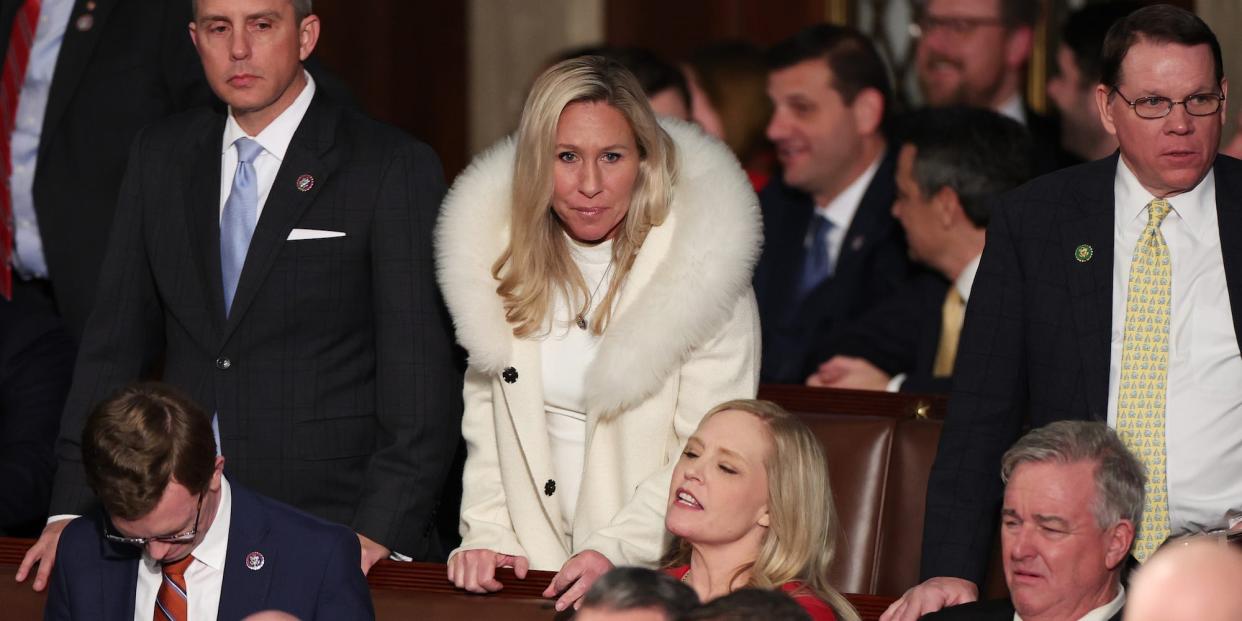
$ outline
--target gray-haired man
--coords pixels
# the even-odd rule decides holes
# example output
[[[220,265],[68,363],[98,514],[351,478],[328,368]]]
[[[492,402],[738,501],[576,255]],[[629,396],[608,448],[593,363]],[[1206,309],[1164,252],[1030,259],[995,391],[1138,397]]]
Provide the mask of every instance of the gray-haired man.
[[[934,621],[1120,621],[1126,593],[1119,580],[1143,509],[1143,469],[1135,457],[1124,447],[1116,433],[1100,422],[1059,421],[1027,433],[1003,456],[1002,476],[1006,483],[1002,512],[1001,538],[1005,577],[1012,599],[964,604],[922,618]]]

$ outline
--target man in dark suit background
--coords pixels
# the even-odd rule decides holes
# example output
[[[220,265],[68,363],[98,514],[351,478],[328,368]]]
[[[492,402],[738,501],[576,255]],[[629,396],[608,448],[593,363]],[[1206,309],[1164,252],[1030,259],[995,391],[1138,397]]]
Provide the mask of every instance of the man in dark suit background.
[[[768,92],[775,108],[766,133],[775,144],[783,173],[760,193],[766,241],[753,278],[763,330],[762,379],[767,382],[802,383],[826,357],[836,330],[894,290],[906,275],[909,264],[901,231],[889,212],[894,198],[893,171],[896,154],[887,150],[883,131],[892,99],[887,70],[869,38],[852,28],[825,24],[811,27],[772,48],[769,54]]]
[[[361,539],[364,569],[394,551],[421,559],[442,556],[434,527],[435,505],[459,438],[460,388],[447,321],[434,283],[430,237],[443,189],[441,166],[431,149],[394,129],[337,106],[318,94],[301,65],[318,41],[319,23],[307,0],[200,0],[190,30],[214,92],[231,107],[227,117],[210,110],[195,111],[150,126],[135,140],[104,267],[99,302],[84,338],[62,427],[52,513],[79,514],[92,503],[80,461],[78,437],[86,411],[116,387],[152,373],[162,357],[164,381],[180,387],[217,416],[220,450],[230,455],[229,474],[236,481],[323,518],[351,526]],[[45,572],[63,521],[51,522],[18,571],[22,576],[35,560],[44,559],[35,587]]]
[[[903,226],[912,258],[935,270],[918,274],[871,311],[843,331],[835,354],[807,379],[807,385],[856,389],[948,393],[961,326],[984,244],[985,231],[994,198],[1031,178],[1030,137],[1020,124],[997,113],[979,108],[932,108],[911,116],[899,151],[896,176],[897,198],[891,210]]]
[[[1027,433],[1002,458],[1001,475],[1005,488],[1001,520],[1001,544],[1005,578],[1010,595],[1007,599],[953,606],[923,617],[924,621],[1054,621],[1120,621],[1126,598],[1121,577],[1143,506],[1143,467],[1112,430],[1102,423],[1082,421],[1060,421]]]
[[[46,517],[55,467],[54,444],[71,379],[75,347],[58,317],[52,312],[27,312],[19,308],[30,301],[23,299],[0,304],[0,348],[0,482],[0,535],[28,537],[35,536],[41,531]]]
[[[934,107],[964,105],[988,108],[1010,117],[1028,127],[1033,137],[1032,152],[1037,171],[1048,172],[1073,161],[1058,147],[1058,127],[1054,121],[1034,111],[1026,102],[1023,93],[1025,71],[1033,51],[1035,25],[1039,16],[1041,3],[1028,0],[925,0],[917,16],[918,36],[916,41],[915,64],[924,104]]]
[[[1224,528],[1242,511],[1242,428],[1236,421],[1242,406],[1242,354],[1242,238],[1242,162],[1217,154],[1227,92],[1219,44],[1210,29],[1193,14],[1166,4],[1141,8],[1115,24],[1107,36],[1097,102],[1104,126],[1119,139],[1120,154],[1043,177],[1007,195],[994,213],[958,353],[953,396],[929,480],[922,561],[923,583],[902,597],[914,616],[952,602],[974,600],[986,566],[999,490],[990,473],[1025,423],[1035,428],[1060,419],[1096,420],[1114,426],[1143,462],[1148,476],[1147,501],[1134,552],[1139,561],[1165,536]]]
[[[233,484],[223,474],[225,457],[217,456],[210,417],[177,392],[159,384],[141,384],[124,389],[98,406],[85,424],[82,447],[87,477],[105,509],[73,521],[63,534],[44,614],[48,620],[153,618],[159,621],[237,619],[262,610],[280,610],[304,619],[374,619],[369,589],[358,565],[359,543],[347,528],[318,519]]]
[[[0,6],[0,49],[19,56],[12,34],[23,17],[32,10],[37,29],[26,43],[29,57],[13,117],[12,133],[4,147],[12,149],[12,167],[7,182],[15,222],[13,256],[0,259],[12,263],[16,297],[40,297],[59,312],[75,341],[80,338],[95,296],[100,268],[131,141],[141,126],[176,112],[214,101],[184,28],[190,17],[188,2],[161,0],[77,0],[70,2],[40,2],[36,0],[4,0]]]

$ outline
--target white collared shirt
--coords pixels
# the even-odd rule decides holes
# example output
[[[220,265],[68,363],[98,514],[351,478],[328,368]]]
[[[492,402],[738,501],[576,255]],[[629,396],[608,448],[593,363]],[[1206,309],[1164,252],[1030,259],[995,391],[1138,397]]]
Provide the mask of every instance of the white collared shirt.
[[[1242,508],[1242,400],[1242,358],[1235,333],[1221,250],[1214,171],[1210,171],[1193,190],[1167,199],[1172,208],[1160,227],[1171,256],[1172,284],[1166,410],[1166,436],[1170,534],[1228,527],[1227,514]],[[1154,199],[1120,158],[1114,183],[1115,205],[1114,252],[1108,423],[1115,427],[1130,266],[1138,239],[1147,224],[1147,203]]]
[[[867,169],[840,193],[825,205],[816,207],[816,213],[830,221],[832,226],[827,235],[827,246],[829,257],[829,264],[834,272],[852,220],[860,205],[862,200],[884,157],[882,151]],[[809,228],[804,247],[810,250],[812,241]]]
[[[237,139],[247,136],[264,148],[253,163],[258,183],[258,199],[256,217],[260,217],[281,164],[294,135],[310,105],[316,89],[315,82],[308,72],[302,70],[307,83],[295,100],[256,136],[250,136],[239,126],[230,110],[223,135],[222,144],[220,203],[221,215],[230,192],[238,163],[238,154],[234,144]]]
[[[995,110],[999,114],[1012,119],[1027,127],[1027,117],[1023,99],[1019,94],[1015,94]]]
[[[953,283],[953,287],[957,290],[963,301],[963,310],[968,303],[973,285],[981,260],[981,254],[978,255],[965,266]],[[886,387],[886,392],[899,392],[904,382],[908,377],[908,373],[899,373],[891,378]]]
[[[220,499],[213,521],[201,542],[193,549],[194,560],[184,574],[188,599],[188,618],[197,621],[215,621],[218,614],[231,521],[231,492],[228,480],[222,476]],[[151,621],[159,588],[162,582],[162,570],[159,562],[152,559],[144,552],[139,564],[135,598],[134,621]]]
[[[1124,605],[1125,601],[1125,590],[1123,586],[1119,586],[1117,596],[1107,604],[1093,609],[1078,619],[1077,621],[1107,621],[1113,617]],[[1013,619],[1016,621],[1023,621],[1021,616],[1015,611]]]

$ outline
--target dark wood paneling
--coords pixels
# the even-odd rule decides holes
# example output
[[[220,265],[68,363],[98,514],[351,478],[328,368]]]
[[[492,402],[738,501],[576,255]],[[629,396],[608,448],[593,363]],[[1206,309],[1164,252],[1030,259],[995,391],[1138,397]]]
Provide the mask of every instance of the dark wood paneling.
[[[443,160],[448,178],[450,179],[466,165],[468,132],[468,49],[466,1],[435,2],[423,0],[372,0],[365,2],[351,2],[344,0],[322,0],[314,5],[322,21],[321,38],[316,54],[320,62],[348,85],[362,108],[374,117],[402,128],[431,145]]]
[[[824,21],[827,7],[825,0],[789,0],[776,4],[751,0],[680,0],[673,2],[654,0],[606,0],[606,38],[609,44],[646,47],[667,58],[680,59],[699,47],[724,39],[742,39],[764,46],[772,44],[811,24]]]

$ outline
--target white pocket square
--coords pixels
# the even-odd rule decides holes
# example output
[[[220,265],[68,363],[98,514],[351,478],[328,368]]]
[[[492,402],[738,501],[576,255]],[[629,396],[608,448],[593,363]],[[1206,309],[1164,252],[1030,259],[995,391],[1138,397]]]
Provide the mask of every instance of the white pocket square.
[[[287,237],[287,241],[308,240],[341,237],[346,236],[346,232],[325,230],[309,229],[293,228]]]

